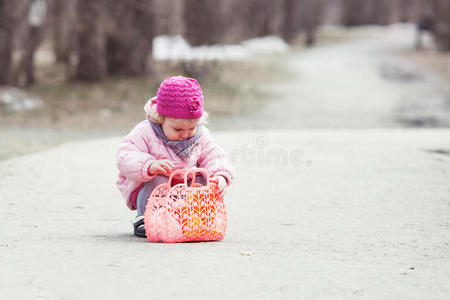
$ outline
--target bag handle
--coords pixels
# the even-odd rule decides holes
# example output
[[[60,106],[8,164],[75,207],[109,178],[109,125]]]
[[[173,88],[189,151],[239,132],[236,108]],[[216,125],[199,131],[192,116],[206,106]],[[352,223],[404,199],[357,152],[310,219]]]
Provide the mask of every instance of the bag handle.
[[[198,173],[202,174],[205,179],[207,187],[209,184],[209,175],[207,170],[203,168],[197,168],[193,167],[195,168],[188,169],[186,173],[185,172],[184,182],[187,187],[188,177],[188,175],[192,174],[192,178],[191,187],[195,182],[197,172]]]
[[[176,170],[170,174],[168,182],[168,186],[171,187],[172,185],[172,181],[173,177],[177,174],[184,175],[186,173],[187,175],[187,169],[180,169]]]

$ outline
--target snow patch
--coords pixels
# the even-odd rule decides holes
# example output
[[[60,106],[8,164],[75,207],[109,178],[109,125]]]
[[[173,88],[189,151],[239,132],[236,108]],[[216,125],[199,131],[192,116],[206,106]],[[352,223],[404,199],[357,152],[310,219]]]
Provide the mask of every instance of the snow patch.
[[[256,54],[283,53],[288,50],[288,44],[283,41],[279,36],[271,36],[260,38],[256,38],[244,41],[239,44],[231,45],[217,45],[192,47],[179,35],[176,36],[157,36],[153,41],[153,57],[157,60],[241,60],[246,59]]]
[[[19,89],[10,87],[0,88],[0,109],[9,112],[20,112],[24,111],[33,110],[43,107],[43,101],[39,98],[30,96],[25,92]]]

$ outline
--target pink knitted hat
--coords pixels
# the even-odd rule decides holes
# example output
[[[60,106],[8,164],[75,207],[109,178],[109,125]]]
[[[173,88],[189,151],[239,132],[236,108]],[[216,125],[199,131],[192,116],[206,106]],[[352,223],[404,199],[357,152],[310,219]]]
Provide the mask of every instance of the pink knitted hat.
[[[156,95],[156,109],[158,113],[166,117],[188,119],[196,119],[201,117],[203,113],[203,96],[201,88],[199,84],[195,79],[178,76],[167,78],[161,83]]]

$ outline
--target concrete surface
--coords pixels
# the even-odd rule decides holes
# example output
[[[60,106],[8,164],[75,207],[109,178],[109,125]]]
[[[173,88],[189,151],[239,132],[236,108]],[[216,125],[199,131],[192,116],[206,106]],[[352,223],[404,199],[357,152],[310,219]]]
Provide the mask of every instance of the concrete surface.
[[[65,144],[49,150],[0,162],[0,299],[159,299],[169,297],[189,298],[284,299],[304,298],[431,299],[449,299],[450,292],[450,130],[374,130],[304,130],[224,132],[213,135],[217,142],[225,147],[236,166],[237,176],[226,197],[230,227],[223,242],[173,244],[154,244],[133,236],[130,221],[134,214],[128,210],[114,184],[117,173],[113,157],[120,138]]]

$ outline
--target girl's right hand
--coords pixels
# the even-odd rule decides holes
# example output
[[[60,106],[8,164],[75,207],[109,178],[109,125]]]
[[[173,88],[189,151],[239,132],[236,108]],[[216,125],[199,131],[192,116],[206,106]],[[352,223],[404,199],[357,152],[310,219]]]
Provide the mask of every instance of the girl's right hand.
[[[174,170],[175,166],[175,165],[172,161],[165,159],[163,160],[157,160],[153,162],[150,166],[148,170],[148,175],[151,176],[161,174],[167,176],[169,176],[172,171]]]

